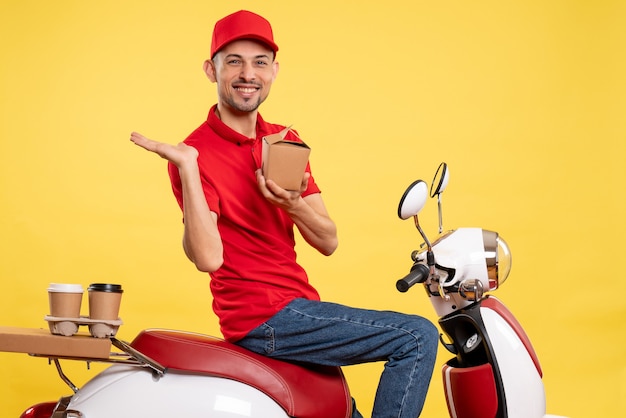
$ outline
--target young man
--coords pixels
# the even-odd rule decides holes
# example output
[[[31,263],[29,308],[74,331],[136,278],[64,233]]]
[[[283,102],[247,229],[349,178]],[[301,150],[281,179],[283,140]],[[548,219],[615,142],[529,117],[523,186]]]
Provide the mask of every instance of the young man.
[[[419,316],[359,309],[321,301],[303,269],[296,261],[293,225],[309,244],[326,256],[332,254],[338,245],[336,228],[326,209],[308,164],[299,191],[287,191],[261,174],[261,138],[285,128],[264,121],[257,109],[267,97],[278,72],[277,50],[270,23],[262,17],[247,11],[238,11],[216,22],[213,34],[210,59],[204,62],[204,70],[209,80],[217,85],[218,101],[210,110],[207,120],[184,141],[176,146],[153,141],[137,133],[130,134],[134,143],[167,159],[173,190],[184,215],[183,249],[199,270],[210,273],[213,307],[225,338],[250,350],[278,359],[325,365],[340,366],[376,361],[386,361],[375,399],[373,417],[415,418],[420,414],[429,384],[436,355],[438,334],[433,324]],[[291,131],[287,139],[300,140]],[[353,418],[361,416],[354,407]]]

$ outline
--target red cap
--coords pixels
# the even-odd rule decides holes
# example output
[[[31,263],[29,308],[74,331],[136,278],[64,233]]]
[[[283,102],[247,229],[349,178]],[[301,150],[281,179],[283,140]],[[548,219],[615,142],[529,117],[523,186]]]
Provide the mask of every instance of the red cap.
[[[275,54],[278,50],[278,46],[274,42],[272,29],[270,24],[266,19],[261,16],[246,10],[241,10],[219,20],[215,25],[212,38],[211,51],[211,58],[227,44],[240,39],[251,39],[259,41],[267,45]]]

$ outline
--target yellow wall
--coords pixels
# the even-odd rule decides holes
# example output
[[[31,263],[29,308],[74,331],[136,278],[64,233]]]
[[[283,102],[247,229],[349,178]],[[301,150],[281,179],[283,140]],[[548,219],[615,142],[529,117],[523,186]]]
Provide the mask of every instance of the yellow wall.
[[[327,259],[300,245],[300,258],[325,299],[359,306],[417,313],[437,320],[421,290],[399,295],[393,285],[410,267],[409,254],[420,242],[411,224],[396,219],[396,204],[405,187],[417,177],[429,181],[440,161],[449,162],[452,178],[444,199],[446,227],[479,226],[499,231],[513,249],[513,275],[498,294],[517,315],[533,341],[543,366],[549,412],[577,417],[613,417],[626,410],[625,317],[623,266],[626,158],[624,25],[625,3],[618,0],[347,1],[283,2],[223,1],[2,1],[0,8],[0,240],[1,326],[46,327],[48,282],[120,282],[125,288],[119,337],[129,340],[142,328],[171,327],[213,334],[219,333],[210,305],[207,276],[196,271],[182,254],[180,213],[170,192],[164,163],[128,142],[132,129],[175,144],[202,122],[216,94],[201,70],[214,20],[240,8],[253,9],[273,21],[282,70],[262,114],[269,120],[294,125],[313,149],[312,163],[329,209],[340,227],[340,250]],[[0,353],[0,416],[15,417],[31,403],[56,399],[69,391],[45,360],[12,353]],[[345,368],[353,392],[366,416],[369,412],[381,364]],[[423,416],[447,417],[438,365]],[[78,386],[102,366],[87,371],[82,363],[66,366]],[[434,200],[421,218],[427,232],[436,232]],[[450,357],[440,349],[439,365]]]

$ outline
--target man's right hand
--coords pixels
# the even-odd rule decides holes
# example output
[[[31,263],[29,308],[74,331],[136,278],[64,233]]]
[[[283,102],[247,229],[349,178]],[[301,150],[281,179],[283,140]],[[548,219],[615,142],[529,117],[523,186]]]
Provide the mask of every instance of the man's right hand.
[[[156,141],[150,139],[137,132],[132,132],[130,139],[133,143],[149,151],[154,153],[171,162],[179,168],[181,168],[188,163],[196,163],[198,155],[198,151],[193,147],[187,145],[182,142],[175,146],[173,145]]]

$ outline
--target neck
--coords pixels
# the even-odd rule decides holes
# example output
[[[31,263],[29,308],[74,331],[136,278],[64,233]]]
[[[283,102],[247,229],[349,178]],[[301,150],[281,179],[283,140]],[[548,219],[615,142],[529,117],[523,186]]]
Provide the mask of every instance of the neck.
[[[235,131],[249,138],[256,138],[256,129],[257,115],[258,111],[256,110],[248,112],[234,112],[230,109],[218,103],[216,110],[216,114],[223,123]]]

